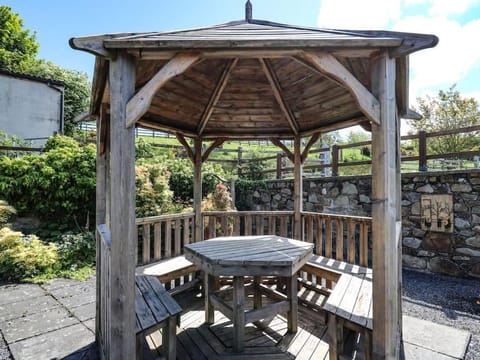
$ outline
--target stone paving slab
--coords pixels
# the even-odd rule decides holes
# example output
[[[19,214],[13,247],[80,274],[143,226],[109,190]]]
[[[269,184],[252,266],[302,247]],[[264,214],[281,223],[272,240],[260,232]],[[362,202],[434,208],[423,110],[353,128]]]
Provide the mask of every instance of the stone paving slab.
[[[464,359],[467,348],[470,341],[471,334],[469,332],[415,318],[408,316],[403,316],[403,338],[404,342],[429,350],[433,351],[440,355],[444,355],[456,359]]]
[[[28,298],[22,301],[0,305],[0,323],[3,322],[21,317],[23,317],[48,310],[57,307],[61,306],[52,296],[48,295],[44,295],[32,298]]]
[[[30,298],[41,296],[45,294],[43,289],[39,285],[33,284],[13,284],[9,285],[2,285],[0,293],[0,305],[11,303],[15,303]]]
[[[9,344],[17,341],[31,337],[54,330],[75,324],[80,322],[74,317],[72,317],[68,311],[62,307],[58,307],[46,311],[15,319],[0,323],[0,327],[5,339]]]
[[[58,301],[68,308],[71,308],[90,303],[95,302],[96,298],[95,287],[91,282],[79,282],[78,284],[69,286],[52,289],[50,292]]]
[[[403,359],[406,360],[456,360],[456,358],[452,357],[418,346],[406,342],[405,341],[403,345],[404,349],[404,355]]]
[[[40,286],[48,292],[52,292],[53,290],[62,289],[66,287],[73,286],[77,286],[81,284],[89,286],[95,286],[96,282],[95,277],[93,277],[85,281],[81,281],[70,279],[60,278],[56,278],[51,280],[47,283]]]
[[[62,359],[66,357],[74,358],[75,354],[81,353],[94,343],[95,339],[95,335],[82,324],[79,323],[74,325],[66,327],[47,333],[17,342],[9,345],[14,359],[29,360],[48,360],[57,358]],[[80,359],[82,357],[76,357]]]
[[[95,320],[94,318],[83,322],[84,325],[91,331],[93,332],[91,333],[95,333]]]
[[[74,314],[75,318],[76,316],[81,322],[85,321],[95,318],[96,304],[95,302],[91,302],[91,303],[86,304],[75,307],[69,310]]]

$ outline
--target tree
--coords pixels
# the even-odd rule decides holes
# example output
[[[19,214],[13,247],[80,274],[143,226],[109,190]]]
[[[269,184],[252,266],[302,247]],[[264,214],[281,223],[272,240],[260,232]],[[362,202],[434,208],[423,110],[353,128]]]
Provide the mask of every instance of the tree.
[[[0,5],[0,69],[3,69],[20,72],[24,70],[26,65],[30,60],[35,58],[39,49],[39,45],[36,40],[36,34],[27,29],[23,29],[23,21],[18,14],[12,12],[11,8],[4,5]]]
[[[418,109],[415,109],[424,117],[420,120],[410,121],[410,125],[418,131],[433,132],[443,130],[454,129],[472,126],[480,124],[480,110],[478,102],[473,98],[463,98],[453,85],[446,91],[440,90],[436,97],[427,96],[423,98],[418,98]],[[429,153],[437,154],[463,151],[470,150],[476,145],[478,145],[478,137],[480,132],[476,132],[455,134],[445,136],[429,138],[427,144]]]

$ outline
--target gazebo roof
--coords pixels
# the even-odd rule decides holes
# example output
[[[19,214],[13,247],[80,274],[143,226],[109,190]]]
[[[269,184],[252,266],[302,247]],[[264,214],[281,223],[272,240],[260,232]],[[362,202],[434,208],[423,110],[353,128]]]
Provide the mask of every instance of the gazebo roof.
[[[137,125],[204,139],[270,137],[291,138],[296,135],[307,136],[317,132],[324,132],[359,124],[367,128],[370,121],[376,121],[379,110],[378,101],[371,95],[370,62],[377,52],[387,49],[396,60],[396,99],[400,115],[407,118],[415,115],[408,109],[408,55],[421,49],[435,46],[439,39],[432,35],[379,31],[320,29],[294,26],[246,18],[248,19],[209,27],[177,31],[115,34],[73,38],[70,42],[72,47],[93,53],[97,56],[92,95],[91,115],[98,115],[101,102],[108,102],[108,59],[116,51],[125,51],[136,59],[136,90],[141,89],[167,64],[180,55],[176,63],[167,79],[156,91],[147,110],[134,120]]]

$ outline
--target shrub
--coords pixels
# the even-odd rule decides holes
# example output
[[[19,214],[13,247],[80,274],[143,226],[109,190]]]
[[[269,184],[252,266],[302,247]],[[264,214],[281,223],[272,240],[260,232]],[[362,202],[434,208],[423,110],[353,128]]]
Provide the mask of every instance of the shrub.
[[[83,266],[91,266],[95,264],[96,256],[96,240],[93,232],[86,231],[78,234],[67,234],[62,236],[60,242],[57,246],[59,261],[63,269],[69,269],[74,270]]]
[[[25,280],[30,279],[42,274],[53,274],[55,271],[58,257],[56,244],[46,244],[40,240],[35,236],[25,236],[20,232],[15,232],[4,226],[0,231],[0,279],[7,280]]]
[[[44,221],[62,223],[71,227],[76,227],[79,221],[87,221],[89,217],[92,224],[95,206],[95,147],[91,145],[82,146],[73,139],[62,136],[54,136],[49,139],[45,146],[45,152],[39,155],[28,155],[20,158],[12,159],[5,157],[0,158],[0,191],[5,197],[9,203],[13,204],[21,214],[31,214]]]
[[[168,159],[166,162],[168,170],[170,174],[169,184],[170,188],[173,192],[175,198],[185,202],[187,202],[193,198],[193,183],[194,171],[192,163],[187,159]],[[208,163],[204,163],[202,169],[202,195],[204,198],[207,194],[215,191],[215,185],[219,182],[219,178],[226,177],[226,174],[222,167],[217,164]]]
[[[173,201],[173,194],[168,185],[170,175],[163,163],[153,164],[149,164],[136,166],[136,215],[139,217],[153,216],[167,212],[171,209]]]
[[[11,216],[16,214],[16,210],[5,201],[1,200],[0,201],[0,226],[2,226],[6,224]]]

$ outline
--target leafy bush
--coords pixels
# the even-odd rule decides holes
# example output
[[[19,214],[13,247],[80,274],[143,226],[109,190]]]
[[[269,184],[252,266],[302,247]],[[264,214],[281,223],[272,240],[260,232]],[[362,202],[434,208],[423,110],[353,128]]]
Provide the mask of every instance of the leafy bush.
[[[35,236],[25,236],[20,232],[15,232],[4,226],[0,231],[0,279],[7,280],[23,280],[30,279],[42,274],[54,273],[58,258],[57,249],[55,244],[46,244],[40,240]]]
[[[5,197],[9,203],[13,204],[21,214],[31,214],[46,222],[62,223],[72,228],[77,226],[79,221],[86,223],[89,217],[92,224],[95,206],[95,147],[91,145],[82,146],[73,139],[62,136],[54,136],[49,139],[45,146],[45,152],[39,155],[28,155],[21,158],[11,159],[4,157],[0,158],[0,191]]]
[[[246,180],[257,181],[266,179],[266,175],[264,173],[266,166],[266,160],[259,160],[262,156],[258,153],[254,152],[249,160],[243,163],[240,168],[240,178]]]
[[[58,252],[58,257],[62,268],[74,270],[82,266],[91,266],[95,264],[96,258],[96,240],[93,232],[83,232],[78,234],[67,234],[62,236],[61,241],[57,246]]]
[[[170,188],[173,192],[175,198],[185,202],[187,202],[193,198],[193,183],[194,171],[192,163],[187,159],[168,159],[166,162],[168,170],[170,174],[169,184]],[[215,191],[215,187],[221,177],[226,177],[226,173],[219,164],[205,163],[202,168],[202,195],[204,198],[207,194]]]
[[[170,175],[166,168],[161,162],[155,165],[149,164],[136,166],[136,215],[140,217],[153,216],[168,212],[172,205],[173,201],[173,195],[169,188],[168,184]]]
[[[16,214],[16,210],[5,201],[1,200],[0,201],[0,226],[1,226],[5,225],[11,216]]]

